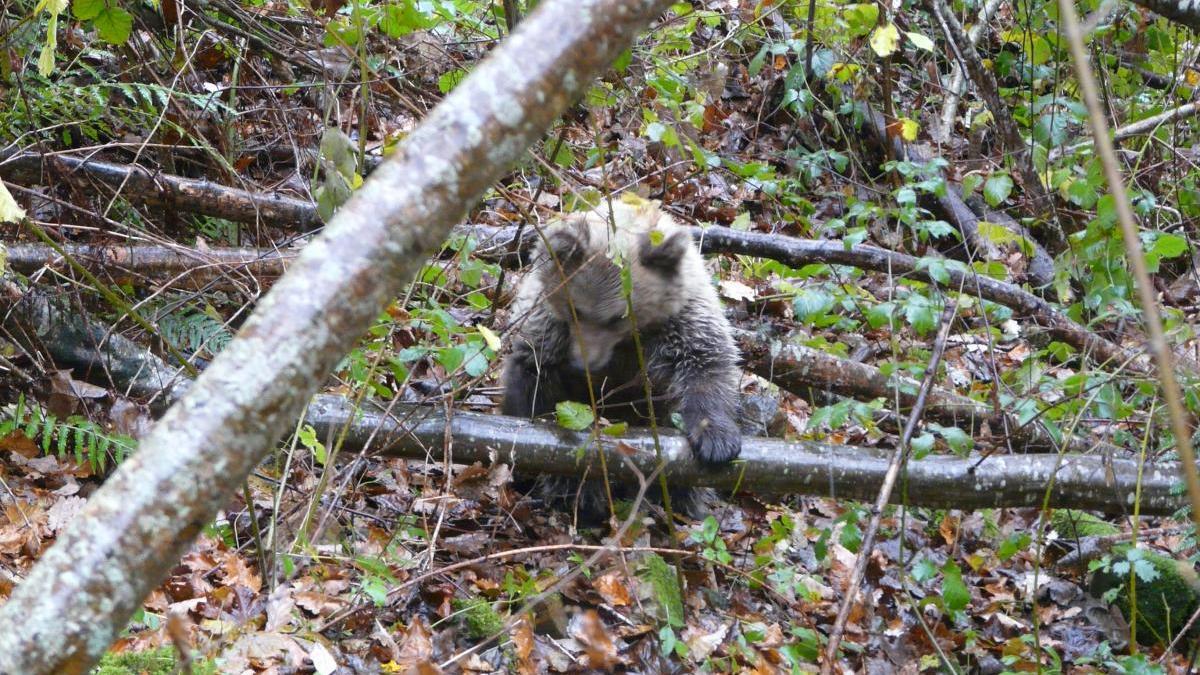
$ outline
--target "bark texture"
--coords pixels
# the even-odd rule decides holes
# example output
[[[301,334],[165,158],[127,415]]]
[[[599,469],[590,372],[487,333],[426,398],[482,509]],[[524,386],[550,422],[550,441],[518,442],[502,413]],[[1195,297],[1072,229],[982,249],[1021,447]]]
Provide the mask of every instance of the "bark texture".
[[[105,185],[133,201],[219,217],[238,222],[256,223],[285,222],[298,224],[305,230],[317,228],[321,223],[314,206],[306,200],[275,193],[254,192],[202,180],[191,179],[150,170],[138,165],[120,164],[62,154],[47,155],[31,152],[11,150],[0,154],[0,177],[15,182],[44,184],[55,178],[83,188],[94,189],[97,184]]]
[[[441,244],[455,222],[617,55],[668,3],[661,0],[544,0],[511,36],[438,106],[338,213],[321,236],[307,247],[290,271],[263,300],[238,335],[141,442],[139,451],[95,494],[0,610],[0,673],[85,673],[98,660],[149,590],[153,588],[301,410],[334,365],[384,306]]]

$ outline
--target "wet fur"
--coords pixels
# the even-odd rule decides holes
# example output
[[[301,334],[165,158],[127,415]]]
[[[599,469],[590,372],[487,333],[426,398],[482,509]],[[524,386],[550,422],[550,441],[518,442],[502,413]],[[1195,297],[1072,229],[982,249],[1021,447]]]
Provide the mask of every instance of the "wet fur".
[[[702,258],[688,232],[650,203],[635,205],[613,201],[612,216],[618,227],[614,233],[605,210],[575,215],[544,229],[544,244],[517,293],[510,316],[515,324],[502,377],[504,414],[532,418],[553,413],[557,403],[567,400],[589,403],[584,363],[588,365],[600,414],[609,419],[646,427],[649,415],[619,268],[609,256],[615,250],[630,268],[632,304],[659,426],[669,426],[672,413],[679,413],[695,458],[708,463],[728,462],[740,454],[738,378],[738,354],[728,324]],[[542,480],[542,496],[552,499],[574,498],[577,480]],[[580,510],[597,515],[608,511],[602,493],[593,485],[580,491]],[[697,491],[680,492],[685,510],[694,510]]]

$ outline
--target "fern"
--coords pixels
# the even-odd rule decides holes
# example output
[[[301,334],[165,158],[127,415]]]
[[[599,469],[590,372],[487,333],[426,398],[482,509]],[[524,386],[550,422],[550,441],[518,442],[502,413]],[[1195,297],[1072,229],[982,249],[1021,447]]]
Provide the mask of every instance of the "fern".
[[[136,447],[136,441],[128,436],[111,432],[98,424],[78,415],[72,415],[62,420],[37,405],[28,405],[22,394],[12,409],[0,409],[0,438],[18,432],[36,443],[46,455],[55,454],[60,458],[70,457],[79,463],[88,462],[96,473],[103,471],[111,464],[120,464]]]
[[[203,350],[213,355],[221,352],[233,336],[221,322],[201,310],[193,313],[174,313],[163,316],[157,323],[163,338],[176,348],[185,353],[195,353]]]

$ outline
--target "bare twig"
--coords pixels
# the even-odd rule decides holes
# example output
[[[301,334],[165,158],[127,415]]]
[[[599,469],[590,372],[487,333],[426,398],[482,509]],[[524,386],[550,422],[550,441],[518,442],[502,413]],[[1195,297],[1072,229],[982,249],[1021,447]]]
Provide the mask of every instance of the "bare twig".
[[[959,62],[955,61],[951,69],[950,83],[944,90],[944,102],[940,119],[941,123],[938,129],[934,130],[933,137],[939,143],[946,143],[954,127],[954,121],[956,117],[960,98],[965,88],[966,73]],[[976,44],[986,28],[988,23],[1001,4],[1001,0],[988,0],[981,10],[976,21],[966,34],[972,46]]]
[[[1200,476],[1197,471],[1187,416],[1176,377],[1171,350],[1165,335],[1134,216],[1116,158],[1113,143],[1109,136],[1107,120],[1099,100],[1098,88],[1090,66],[1074,5],[1070,0],[1059,0],[1059,7],[1085,103],[1098,155],[1103,165],[1110,192],[1113,196],[1122,232],[1128,261],[1133,272],[1155,362],[1170,420],[1173,434],[1191,501],[1193,518],[1200,526]]]
[[[1052,250],[1059,251],[1066,249],[1066,236],[1054,218],[1053,204],[1033,166],[1028,145],[1024,142],[1007,106],[1000,97],[998,84],[991,70],[985,67],[973,44],[944,0],[927,0],[930,10],[943,29],[948,41],[960,64],[970,75],[977,89],[995,118],[999,132],[999,137],[1006,151],[1014,156],[1015,167],[1022,177],[1023,187],[1033,203],[1034,212],[1040,214],[1045,222],[1045,230],[1054,241],[1047,242]]]
[[[871,518],[865,532],[859,552],[840,606],[838,614],[829,636],[821,669],[822,675],[831,675],[843,634],[865,572],[884,509],[891,500],[895,483],[907,458],[911,439],[921,418],[927,398],[933,385],[957,307],[957,301],[949,300],[942,314],[941,327],[934,341],[932,352],[920,389],[897,446],[893,452],[872,510]]]
[[[1200,102],[1192,102],[1118,128],[1112,134],[1114,143],[1128,138],[1155,132],[1160,126],[1193,117],[1200,113]],[[1093,141],[1089,139],[1066,148],[1055,148],[1050,154],[1050,159],[1053,160],[1092,145]]]

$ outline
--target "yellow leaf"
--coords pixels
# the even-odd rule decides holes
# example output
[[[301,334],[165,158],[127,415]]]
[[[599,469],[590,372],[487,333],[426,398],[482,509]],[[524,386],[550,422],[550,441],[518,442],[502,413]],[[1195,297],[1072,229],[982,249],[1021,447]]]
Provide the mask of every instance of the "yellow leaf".
[[[22,208],[20,207],[2,182],[0,182],[0,223],[9,222],[17,223],[23,220],[26,215]]]
[[[916,140],[919,129],[919,124],[914,120],[907,118],[900,118],[901,128],[901,136],[904,141],[908,142],[912,142]]]
[[[493,331],[486,326],[480,325],[476,327],[480,333],[484,338],[488,346],[495,351],[499,351],[501,348],[501,340]]]
[[[894,24],[889,22],[887,25],[877,27],[872,33],[869,42],[871,47],[879,57],[886,57],[896,52],[898,48],[900,37],[899,30]]]

